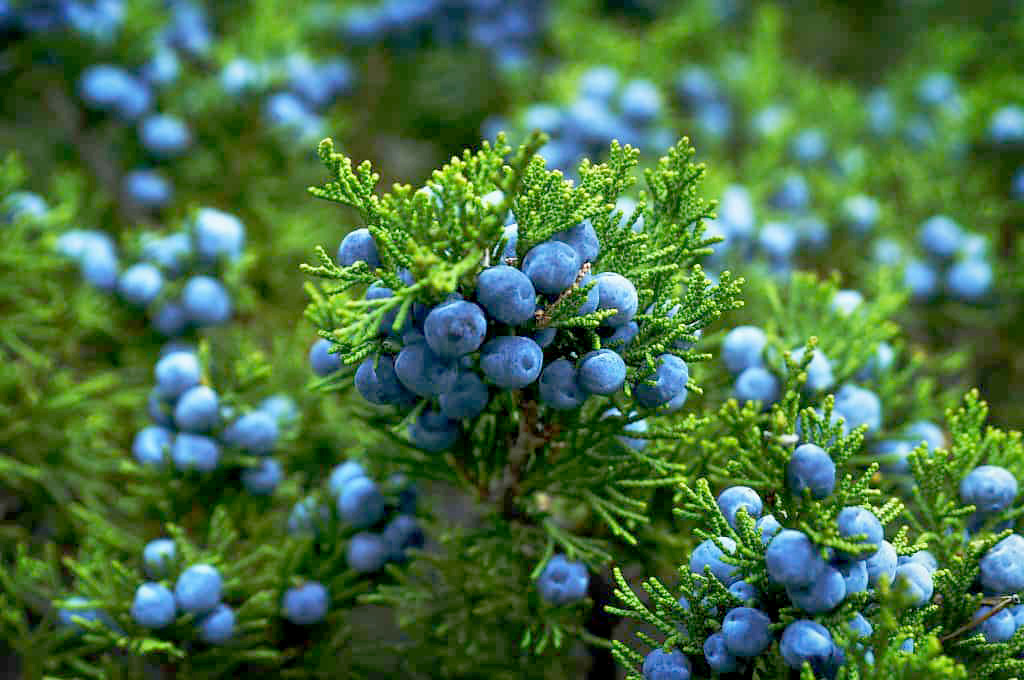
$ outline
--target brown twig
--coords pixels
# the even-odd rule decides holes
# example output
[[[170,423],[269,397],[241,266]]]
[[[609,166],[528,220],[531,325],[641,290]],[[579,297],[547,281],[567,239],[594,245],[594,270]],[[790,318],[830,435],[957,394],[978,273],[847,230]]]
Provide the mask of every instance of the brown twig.
[[[940,642],[944,643],[957,637],[975,628],[999,612],[1007,607],[1020,604],[1020,599],[1016,594],[1003,596],[985,598],[980,602],[984,605],[989,605],[993,608],[984,615],[975,619],[946,635],[939,638]]]

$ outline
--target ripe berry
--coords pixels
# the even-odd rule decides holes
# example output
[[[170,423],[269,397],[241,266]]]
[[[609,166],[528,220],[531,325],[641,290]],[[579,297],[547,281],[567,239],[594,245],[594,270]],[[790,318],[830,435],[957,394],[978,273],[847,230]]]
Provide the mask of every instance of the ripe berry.
[[[966,505],[975,505],[978,511],[984,513],[997,513],[1009,508],[1017,495],[1018,485],[1016,478],[1009,471],[1002,467],[991,465],[984,465],[976,468],[966,475],[960,484],[960,499]]]
[[[198,385],[189,389],[180,396],[174,410],[174,420],[176,427],[180,430],[193,433],[204,433],[214,428],[219,421],[219,399],[217,393],[207,385]]]
[[[359,573],[373,573],[384,567],[390,555],[389,547],[381,535],[365,531],[356,534],[351,538],[346,550],[346,560],[349,567]]]
[[[994,277],[991,265],[987,261],[977,258],[970,258],[956,263],[948,271],[946,277],[946,286],[952,295],[958,299],[968,302],[974,302],[984,297],[988,293]]]
[[[603,320],[601,324],[608,327],[619,327],[629,323],[636,314],[638,305],[638,295],[633,283],[623,276],[614,272],[602,272],[594,277],[599,293],[598,310],[617,310],[615,314]]]
[[[869,510],[856,506],[848,506],[841,511],[836,519],[840,536],[858,543],[865,542],[874,545],[868,552],[840,553],[849,559],[865,559],[875,554],[884,537],[884,529],[876,516]],[[865,535],[867,538],[852,538],[858,535]]]
[[[330,341],[324,338],[319,338],[312,346],[309,353],[309,360],[314,374],[320,377],[325,377],[340,369],[342,364],[340,355],[329,351],[332,345]]]
[[[246,489],[251,493],[257,495],[265,495],[273,493],[283,478],[283,471],[279,462],[273,458],[264,458],[257,466],[244,469],[241,474],[241,480]]]
[[[550,363],[544,368],[539,381],[539,398],[542,403],[556,410],[571,410],[577,408],[583,404],[587,396],[578,383],[576,369],[571,361],[561,358]]]
[[[880,580],[884,578],[891,583],[894,581],[897,565],[897,557],[894,547],[887,541],[883,540],[880,545],[878,552],[866,560],[865,563],[867,570],[869,584],[873,587],[877,585]]]
[[[722,356],[728,370],[734,374],[738,374],[753,366],[760,366],[762,362],[761,355],[763,349],[767,342],[766,334],[759,328],[752,326],[740,326],[729,332],[722,344]]]
[[[144,307],[154,300],[159,294],[164,284],[163,275],[155,265],[148,263],[139,263],[128,268],[121,273],[117,285],[119,294],[130,304],[139,307]]]
[[[858,561],[850,563],[844,562],[836,563],[836,568],[841,574],[844,580],[846,593],[847,595],[865,591],[868,586],[868,575],[866,561]]]
[[[223,439],[227,443],[253,455],[266,455],[272,452],[276,444],[279,433],[277,420],[270,414],[262,410],[256,410],[242,416],[235,420],[223,433]]]
[[[658,357],[658,363],[654,373],[641,380],[634,389],[634,394],[638,403],[648,408],[653,408],[666,404],[686,389],[686,385],[689,379],[689,370],[687,365],[680,357],[670,354],[663,354]],[[654,385],[646,384],[653,379]]]
[[[215,469],[219,461],[220,448],[216,441],[206,436],[181,432],[176,435],[171,450],[171,458],[176,468],[181,471],[190,471],[209,472]]]
[[[831,566],[826,565],[817,575],[812,583],[804,587],[788,586],[786,590],[790,599],[795,606],[809,613],[815,614],[824,613],[830,611],[840,604],[846,595],[845,581],[842,574],[836,569]]]
[[[771,372],[760,366],[751,366],[744,370],[737,378],[734,389],[735,394],[740,403],[745,404],[752,401],[761,402],[762,409],[766,409],[779,398],[779,382]]]
[[[613,333],[606,338],[602,343],[606,347],[612,349],[621,354],[628,348],[639,331],[639,326],[635,321],[631,321],[626,324],[616,327]]]
[[[437,355],[424,343],[408,344],[400,350],[394,365],[395,376],[404,388],[421,397],[435,397],[452,388],[458,375],[458,370],[454,363]],[[364,380],[367,374],[364,369]],[[387,371],[386,364],[383,370]]]
[[[191,352],[177,351],[166,355],[159,360],[155,367],[156,389],[160,397],[169,400],[175,400],[186,390],[199,384],[201,377],[200,365],[195,354]]]
[[[340,244],[337,255],[337,259],[340,266],[347,267],[361,261],[366,263],[372,271],[381,266],[375,241],[367,228],[359,228],[346,235]]]
[[[784,528],[768,543],[765,553],[765,562],[769,577],[774,581],[784,586],[796,588],[804,588],[811,585],[826,566],[820,552],[803,532]]]
[[[320,583],[316,581],[307,581],[299,587],[288,588],[282,598],[282,604],[283,616],[289,621],[298,625],[311,625],[319,622],[325,617],[329,604],[328,590]]]
[[[200,638],[208,644],[215,645],[223,644],[233,637],[236,619],[233,609],[224,603],[218,605],[215,609],[200,620],[198,624]]]
[[[539,376],[543,366],[543,352],[537,343],[529,338],[521,336],[499,336],[487,342],[481,350],[480,367],[486,377],[495,385],[504,389],[518,389],[533,383]]]
[[[160,538],[149,542],[143,549],[143,563],[146,574],[153,579],[158,579],[166,577],[176,558],[176,548],[174,542],[167,538]]]
[[[173,432],[161,426],[148,426],[137,433],[134,439],[132,449],[135,459],[140,463],[146,465],[160,465],[165,461],[172,446]]]
[[[573,247],[559,241],[548,241],[533,246],[523,259],[521,267],[524,274],[529,278],[537,292],[550,295],[560,294],[574,283],[579,272],[582,263],[579,255]]]
[[[460,300],[456,300],[438,306],[429,312],[424,323],[424,333],[427,344],[434,353],[443,359],[453,359],[477,350],[482,343],[487,331],[487,321],[481,308],[473,303]]]
[[[747,486],[734,486],[725,489],[718,495],[717,504],[731,527],[737,529],[737,515],[741,507],[745,510],[750,518],[755,521],[761,516],[763,509],[763,503],[756,491]]]
[[[231,317],[232,307],[230,296],[223,284],[218,280],[209,276],[201,275],[192,277],[185,285],[182,292],[182,304],[187,316],[192,323],[201,326],[214,325],[226,322]]]
[[[170,591],[160,583],[152,582],[146,582],[137,588],[130,611],[132,617],[139,625],[149,628],[161,628],[173,622],[176,614],[175,598]]]
[[[876,432],[881,428],[882,420],[882,408],[881,401],[875,393],[867,389],[851,385],[845,385],[835,394],[835,410],[839,412],[850,429],[866,424],[868,433]]]
[[[389,560],[400,563],[407,560],[405,552],[408,548],[421,548],[425,542],[425,537],[422,529],[414,516],[406,514],[400,514],[393,517],[382,532],[381,537],[388,548]]]
[[[453,385],[447,391],[440,393],[439,400],[441,413],[450,420],[474,419],[485,410],[489,401],[489,390],[482,380],[474,372],[466,371],[460,371]]]
[[[558,606],[579,601],[585,596],[589,582],[589,575],[585,564],[577,561],[570,561],[563,555],[559,554],[552,557],[545,566],[537,581],[537,588],[542,598],[548,602]]]
[[[931,599],[933,592],[933,582],[931,573],[923,566],[909,561],[897,567],[894,582],[899,587],[904,588],[906,593],[910,595],[912,606],[921,607],[927,604]]]
[[[950,217],[943,215],[936,215],[924,221],[919,228],[919,241],[922,247],[931,255],[940,259],[950,259],[960,250],[965,236],[962,228]]]
[[[458,424],[436,411],[424,410],[416,420],[408,426],[408,431],[411,442],[416,446],[427,451],[434,452],[444,451],[452,446],[458,438]]]
[[[588,393],[598,395],[610,395],[615,393],[623,386],[626,376],[626,366],[620,355],[610,349],[601,349],[587,353],[581,360],[577,374],[578,385]]]
[[[588,219],[569,229],[554,234],[551,238],[554,241],[562,242],[570,246],[577,254],[581,262],[594,262],[597,258],[600,251],[600,243],[592,222]]]
[[[782,530],[781,524],[777,521],[773,515],[769,514],[764,516],[757,520],[756,527],[760,533],[762,543],[765,547],[776,534]]]
[[[792,493],[796,495],[802,495],[804,489],[810,489],[813,498],[820,499],[827,497],[833,492],[836,480],[836,467],[829,455],[818,445],[809,443],[798,446],[795,450],[792,457],[787,465],[787,483]]]
[[[342,519],[348,523],[358,528],[366,528],[380,520],[384,513],[385,507],[385,500],[376,483],[366,477],[356,477],[344,484],[338,498],[338,512]]]
[[[175,584],[174,595],[179,607],[186,612],[199,614],[213,610],[220,601],[221,595],[222,581],[219,571],[212,566],[205,564],[198,564],[189,567],[181,573]]]
[[[705,641],[703,647],[705,658],[712,671],[717,673],[724,674],[735,672],[739,667],[739,663],[737,659],[728,649],[726,645],[724,636],[720,631],[709,636]]]
[[[982,586],[989,594],[1008,594],[1017,593],[1024,590],[1024,538],[1017,534],[1012,534],[1000,541],[985,554],[980,561],[980,578]]]
[[[145,149],[156,156],[167,158],[178,155],[186,150],[191,142],[191,136],[187,126],[180,118],[166,114],[153,114],[142,120],[139,126],[139,135],[140,141]]]
[[[812,669],[816,675],[824,675],[833,664],[835,647],[830,633],[825,627],[814,621],[806,620],[797,620],[787,626],[783,633],[780,644],[780,651],[785,662],[790,668],[799,669],[806,662],[810,663]]]
[[[741,578],[737,566],[721,561],[724,554],[712,539],[706,539],[692,552],[689,564],[690,569],[693,573],[703,575],[705,566],[710,567],[712,574],[727,587]],[[730,554],[735,553],[736,547],[735,541],[728,537],[719,537],[718,541]]]
[[[477,282],[477,299],[479,303],[494,320],[510,325],[520,325],[532,319],[536,310],[536,292],[533,284],[525,274],[516,268],[505,265],[498,265],[484,270],[479,274]]]
[[[760,610],[748,607],[736,607],[728,612],[722,622],[722,633],[726,646],[730,653],[738,657],[754,657],[759,655],[771,645],[771,633],[769,629],[771,622],[770,617]]]
[[[806,368],[807,379],[804,388],[810,392],[816,392],[827,389],[834,384],[834,380],[831,363],[821,350],[817,349],[812,352],[812,357]],[[791,351],[792,360],[799,365],[802,361],[805,348],[800,347]]]

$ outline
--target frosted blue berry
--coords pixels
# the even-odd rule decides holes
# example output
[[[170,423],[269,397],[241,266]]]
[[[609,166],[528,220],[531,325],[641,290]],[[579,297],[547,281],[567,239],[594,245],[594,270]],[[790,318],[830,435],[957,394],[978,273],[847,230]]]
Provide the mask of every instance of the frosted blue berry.
[[[773,515],[769,514],[764,516],[757,520],[756,527],[759,530],[762,544],[766,547],[773,537],[782,530],[782,526]]]
[[[908,426],[906,430],[906,438],[915,446],[922,442],[926,443],[929,451],[932,451],[938,448],[944,448],[946,444],[946,437],[941,427],[929,421],[916,421]]]
[[[118,292],[129,304],[140,307],[146,306],[159,295],[164,283],[163,276],[157,267],[148,263],[138,263],[124,270],[119,277],[117,284]]]
[[[171,450],[171,457],[175,467],[181,471],[189,471],[210,472],[216,468],[220,458],[220,448],[216,441],[206,436],[181,432],[176,435]]]
[[[689,660],[682,652],[674,649],[670,652],[665,652],[660,649],[656,649],[648,653],[644,660],[642,667],[643,680],[690,680],[692,671]]]
[[[824,675],[833,664],[835,647],[830,633],[825,627],[815,621],[805,620],[797,620],[787,626],[783,632],[780,644],[780,651],[784,661],[790,668],[798,669],[802,667],[805,662],[809,663],[816,675]]]
[[[197,211],[193,224],[197,252],[200,257],[209,260],[214,260],[221,257],[234,258],[239,256],[244,248],[245,240],[244,224],[235,216],[219,210],[206,207]]]
[[[973,302],[982,298],[989,292],[994,277],[991,265],[987,261],[976,258],[970,258],[956,263],[949,269],[946,275],[946,285],[951,295],[960,300],[968,302]]]
[[[728,370],[734,374],[741,373],[749,367],[758,366],[762,364],[761,354],[767,342],[766,334],[759,328],[752,326],[739,326],[728,333],[722,344],[722,356]]]
[[[868,359],[855,376],[857,380],[871,380],[887,373],[893,364],[895,359],[895,352],[890,344],[882,342],[877,345],[875,352]]]
[[[110,249],[103,247],[98,247],[94,245],[86,248],[81,257],[79,265],[82,276],[87,283],[101,291],[108,292],[115,290],[118,279],[120,265],[116,254]]]
[[[246,489],[251,493],[257,495],[267,495],[273,493],[283,478],[283,471],[279,462],[273,458],[265,458],[258,465],[244,469],[241,473],[241,480]]]
[[[299,586],[287,589],[282,598],[282,604],[283,616],[292,623],[299,625],[311,625],[319,622],[326,616],[329,605],[329,596],[326,587],[317,581],[308,581]]]
[[[487,322],[482,309],[473,303],[461,299],[439,305],[429,312],[424,323],[424,334],[427,344],[433,352],[442,358],[455,358],[471,353],[478,349],[483,342],[487,329]]]
[[[824,569],[819,572],[812,583],[804,587],[787,586],[786,592],[794,606],[812,614],[824,613],[830,611],[840,604],[846,595],[846,582],[841,573],[833,567],[826,565]]]
[[[16,191],[8,194],[0,204],[3,210],[0,214],[0,219],[13,222],[25,217],[36,219],[42,218],[48,213],[49,209],[44,199],[34,192],[22,191]]]
[[[978,511],[984,513],[997,513],[1009,508],[1017,495],[1018,485],[1016,478],[1009,471],[1002,467],[991,465],[983,465],[974,469],[962,479],[959,488],[961,501],[966,505],[975,505]]]
[[[157,332],[166,337],[175,337],[180,335],[184,332],[188,325],[189,321],[186,310],[181,304],[172,301],[161,305],[152,315],[152,323],[153,327]]]
[[[629,323],[636,314],[638,305],[638,294],[633,284],[625,277],[614,272],[603,272],[594,277],[599,293],[598,310],[617,310],[615,314],[601,321],[602,325],[609,327],[618,327]]]
[[[1009,105],[1000,108],[992,114],[989,125],[988,133],[993,142],[1000,144],[1010,144],[1024,142],[1024,108],[1014,105]]]
[[[362,465],[358,462],[354,460],[348,460],[334,467],[331,472],[328,479],[328,488],[332,495],[336,497],[340,496],[345,486],[354,479],[367,477],[366,472]]]
[[[204,433],[214,428],[219,422],[219,399],[217,393],[207,385],[198,385],[189,389],[180,396],[174,410],[174,421],[177,429],[193,433]]]
[[[785,263],[791,259],[797,246],[798,235],[791,225],[783,222],[769,222],[763,225],[758,236],[758,245],[768,259],[777,263]]]
[[[135,435],[132,448],[133,455],[139,464],[148,465],[160,465],[165,462],[172,446],[173,432],[161,426],[147,426]]]
[[[830,388],[835,382],[830,361],[821,350],[815,349],[812,354],[812,358],[806,368],[807,378],[805,385],[807,391],[816,392]],[[800,364],[803,358],[805,347],[800,347],[791,351],[791,356],[794,362]]]
[[[367,477],[357,477],[350,480],[342,486],[338,499],[338,513],[344,521],[358,528],[366,528],[378,522],[383,516],[385,509],[385,500],[376,483]]]
[[[748,607],[737,607],[730,610],[723,619],[721,631],[727,648],[732,655],[739,657],[754,657],[759,655],[767,649],[771,643],[771,634],[769,628],[772,620],[763,611]]]
[[[172,539],[166,538],[160,538],[148,542],[143,550],[143,563],[146,574],[153,579],[159,579],[167,576],[176,559],[176,547]]]
[[[986,553],[979,562],[980,568],[980,579],[983,587],[989,594],[1008,594],[1017,593],[1024,590],[1024,538],[1017,534],[1013,534],[1001,540]]]
[[[881,427],[882,422],[881,401],[875,393],[867,389],[851,385],[845,385],[835,394],[835,409],[844,419],[848,427],[852,429],[863,425],[867,425],[867,433],[877,432]]]
[[[576,252],[580,262],[595,262],[600,252],[600,242],[591,221],[587,219],[569,229],[553,234],[551,240],[567,244]]]
[[[601,344],[622,354],[628,348],[639,331],[639,326],[635,321],[631,321],[626,324],[616,327],[613,333]]]
[[[364,227],[351,232],[344,237],[338,249],[337,258],[339,265],[346,267],[359,262],[365,262],[369,267],[371,271],[381,266],[376,244],[369,230]]]
[[[919,564],[927,569],[930,573],[934,573],[938,568],[938,562],[932,553],[927,550],[921,550],[909,556],[899,556],[897,564],[899,566],[906,563],[914,563]]]
[[[558,241],[549,241],[535,245],[523,258],[521,269],[533,284],[535,290],[541,293],[552,295],[560,294],[574,283],[579,272],[582,263],[579,256],[572,246]]]
[[[279,434],[278,423],[274,416],[262,410],[255,410],[236,419],[231,425],[227,427],[222,436],[225,442],[242,450],[247,453],[255,455],[266,455],[272,452],[276,444]]]
[[[806,209],[811,201],[810,189],[805,178],[801,175],[795,174],[789,174],[783,180],[776,191],[772,195],[769,200],[770,204],[777,209],[784,211],[800,212]]]
[[[137,589],[131,606],[130,613],[134,621],[143,627],[157,629],[168,625],[174,621],[176,614],[175,598],[171,591],[162,584],[154,582],[148,582],[140,585]]]
[[[594,66],[583,73],[579,80],[578,87],[580,95],[587,98],[608,101],[618,88],[619,80],[619,74],[614,68],[607,66]]]
[[[804,163],[809,163],[821,160],[825,155],[827,151],[827,142],[824,134],[821,130],[814,128],[801,130],[793,140],[790,147],[790,152],[797,161]]]
[[[598,309],[600,302],[600,290],[593,276],[586,274],[577,287],[582,290],[586,290],[586,296],[584,300],[576,310],[576,314],[581,316],[592,313]]]
[[[424,410],[416,420],[408,426],[408,431],[411,442],[419,448],[432,452],[440,452],[449,448],[458,440],[459,432],[457,422],[449,419],[439,412]]]
[[[297,502],[292,508],[287,521],[288,532],[292,534],[310,534],[314,533],[328,522],[330,515],[329,508],[317,504],[316,499],[312,497],[307,497]]]
[[[805,488],[810,490],[813,498],[820,499],[827,497],[834,491],[836,479],[836,467],[834,462],[825,450],[815,444],[807,443],[799,446],[795,449],[792,457],[787,465],[787,483],[792,493],[796,495],[802,495]]]
[[[745,510],[750,518],[756,521],[761,516],[763,509],[763,503],[756,491],[749,487],[743,486],[733,486],[727,488],[720,493],[717,500],[717,504],[731,527],[737,529],[737,515],[741,507]]]
[[[929,299],[935,295],[938,288],[938,275],[932,266],[920,260],[913,259],[908,261],[904,269],[903,283],[915,300],[922,301]]]
[[[843,220],[855,234],[864,235],[871,231],[877,224],[880,211],[878,202],[871,197],[861,194],[857,194],[844,200],[841,208]]]
[[[847,595],[864,591],[867,589],[869,580],[867,568],[865,561],[857,561],[855,562],[841,562],[836,565],[836,569],[841,573],[845,583],[845,591]]]
[[[610,349],[600,349],[588,353],[581,359],[577,374],[577,380],[580,387],[587,393],[597,395],[610,395],[615,393],[623,386],[626,376],[626,366],[620,355]]]
[[[532,319],[536,310],[536,292],[533,284],[525,274],[516,268],[506,265],[499,265],[483,270],[477,279],[477,299],[479,303],[494,320],[514,326],[522,324]]]
[[[859,291],[846,289],[837,291],[833,297],[830,308],[838,313],[842,316],[848,316],[854,312],[864,301],[863,295]]]
[[[157,171],[149,169],[136,169],[126,174],[122,181],[122,190],[132,202],[147,208],[159,208],[170,201],[173,193],[172,187],[167,178]]]
[[[911,562],[897,566],[894,582],[895,587],[903,589],[910,596],[912,606],[921,607],[927,604],[931,599],[933,592],[933,584],[932,575],[924,566]]]
[[[308,356],[310,364],[315,375],[321,377],[325,377],[340,369],[342,364],[341,358],[339,354],[331,352],[332,343],[325,338],[320,338],[312,345]]]
[[[414,343],[402,348],[394,362],[394,373],[399,383],[407,390],[422,397],[435,397],[453,388],[458,375],[458,368],[447,359],[441,358],[424,343]],[[364,378],[368,377],[364,369]],[[383,371],[388,370],[385,364]]]
[[[899,650],[913,655],[915,648],[915,644],[913,638],[906,638],[901,644]]]
[[[844,555],[850,559],[865,559],[875,554],[884,537],[884,529],[877,517],[870,510],[857,506],[847,506],[839,514],[836,520],[840,537],[859,543],[864,542],[874,545],[869,551]],[[853,538],[858,535],[863,535],[867,538]]]
[[[680,357],[670,354],[663,354],[658,357],[658,362],[654,373],[640,380],[634,388],[634,396],[639,404],[648,408],[654,408],[668,403],[686,389],[686,385],[689,379],[689,370],[687,365]],[[648,384],[649,380],[655,384]]]
[[[473,419],[480,415],[487,407],[489,400],[489,390],[482,380],[473,372],[467,371],[460,371],[451,388],[440,394],[439,399],[441,413],[451,420]]]
[[[73,620],[79,618],[91,622],[101,621],[109,625],[109,619],[105,613],[95,608],[85,608],[91,602],[85,598],[78,596],[72,596],[65,601],[65,606],[58,610],[58,620],[61,626],[73,629],[78,632],[82,631],[82,627]]]
[[[532,339],[521,336],[499,336],[487,342],[481,350],[480,367],[486,377],[495,385],[504,389],[520,389],[532,383],[538,378],[543,367],[543,351]]]
[[[637,451],[641,451],[645,449],[647,445],[647,440],[640,437],[632,437],[624,435],[616,435],[616,439],[625,446]],[[623,425],[622,430],[627,433],[642,434],[648,432],[648,425],[646,419],[634,420]],[[622,417],[621,411],[613,407],[602,414],[601,420],[610,417]],[[635,418],[636,412],[630,414],[630,419]]]
[[[271,415],[279,425],[286,426],[295,422],[299,417],[298,407],[293,399],[286,394],[275,394],[262,400],[257,408],[262,411]]]
[[[765,553],[765,562],[769,577],[774,581],[786,587],[805,588],[814,583],[827,566],[821,556],[820,552],[803,532],[784,528],[774,536],[768,544]]]
[[[1001,609],[994,614],[990,614],[993,608],[987,605],[983,605],[978,609],[973,618],[974,622],[984,617],[989,616],[976,628],[984,637],[987,642],[991,643],[1006,642],[1013,636],[1016,630],[1016,626],[1013,614],[1008,608]]]
[[[626,84],[620,96],[620,107],[623,117],[629,122],[638,126],[645,126],[651,123],[660,113],[662,104],[660,91],[654,83],[645,79],[634,79]]]
[[[779,383],[776,377],[768,370],[760,366],[751,366],[742,371],[735,381],[734,392],[741,405],[753,401],[760,402],[764,411],[779,398]]]
[[[924,221],[919,228],[919,241],[922,247],[932,256],[942,259],[951,259],[962,247],[965,235],[962,228],[950,217],[943,215],[936,215]]]
[[[703,647],[705,659],[713,672],[724,674],[735,672],[739,667],[739,663],[737,659],[728,649],[726,645],[724,636],[720,631],[709,636],[705,641]]]
[[[380,536],[388,547],[389,560],[400,563],[405,562],[407,558],[405,551],[410,548],[422,548],[425,542],[425,537],[422,529],[414,516],[406,514],[401,514],[393,517],[388,523]]]
[[[583,404],[587,396],[578,383],[576,369],[571,361],[563,358],[554,361],[543,368],[538,387],[540,402],[556,410],[571,410],[577,408]]]
[[[379,325],[379,331],[382,336],[400,337],[405,333],[412,329],[413,319],[414,312],[405,316],[402,324],[396,328],[396,324],[400,308],[394,307],[383,313]],[[386,299],[393,297],[393,291],[389,288],[375,284],[368,287],[365,296],[366,300]]]
[[[199,635],[201,640],[208,644],[217,645],[226,643],[234,636],[236,617],[232,608],[223,603],[218,605],[213,611],[202,618],[198,623]]]
[[[513,223],[504,226],[501,242],[499,245],[504,244],[501,251],[499,261],[504,263],[509,260],[513,260],[517,257],[518,225]]]
[[[689,563],[690,570],[694,573],[703,575],[705,566],[710,567],[712,574],[727,587],[741,578],[736,565],[726,563],[721,559],[725,554],[712,539],[706,539],[693,550]],[[728,537],[719,537],[718,541],[726,550],[730,554],[734,554],[737,548],[734,540]]]
[[[381,535],[363,531],[352,536],[346,549],[346,561],[349,567],[358,573],[373,573],[383,568],[390,555],[389,547]]]
[[[174,589],[174,596],[179,607],[185,612],[199,614],[211,611],[219,604],[221,598],[222,580],[219,571],[213,566],[206,564],[198,564],[189,567],[183,571],[176,581]]]
[[[151,153],[160,157],[167,158],[179,155],[187,149],[191,143],[191,135],[187,126],[182,120],[174,116],[166,114],[154,114],[142,120],[139,126],[139,138],[144,148]]]
[[[182,291],[182,304],[188,317],[192,323],[201,326],[221,324],[229,320],[232,312],[232,305],[229,293],[222,283],[218,279],[200,274],[189,279]]]
[[[589,582],[589,575],[585,564],[577,561],[569,561],[562,553],[552,557],[547,563],[537,580],[537,586],[540,596],[546,601],[554,605],[559,606],[580,601],[585,597]]]
[[[895,549],[888,541],[882,540],[878,551],[864,562],[867,569],[868,581],[871,586],[875,587],[883,578],[890,583],[894,582],[897,565],[897,555]]]
[[[153,95],[143,82],[120,67],[107,64],[97,64],[86,68],[79,81],[79,92],[84,102],[92,108],[117,114],[123,119],[134,120],[151,107]]]
[[[736,582],[729,586],[728,591],[731,595],[750,607],[757,602],[759,598],[758,592],[755,586],[743,580]]]

